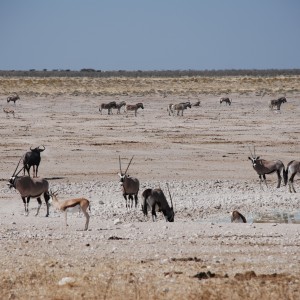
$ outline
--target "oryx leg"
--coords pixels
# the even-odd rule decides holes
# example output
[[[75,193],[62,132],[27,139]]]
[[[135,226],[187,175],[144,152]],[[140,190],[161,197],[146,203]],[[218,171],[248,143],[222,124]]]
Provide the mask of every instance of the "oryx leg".
[[[39,212],[40,208],[42,204],[41,198],[39,197],[37,198],[38,204],[37,212],[35,216],[37,216]]]
[[[49,201],[50,197],[48,192],[45,192],[44,195],[44,197],[46,204],[47,211],[46,216],[47,218],[49,215]]]
[[[263,174],[263,178],[267,188],[268,188],[268,187],[265,174]]]
[[[29,214],[28,209],[28,205],[30,198],[29,196],[26,200],[26,197],[22,197],[23,202],[25,211],[25,214],[23,215],[28,216],[28,212]]]
[[[123,194],[123,196],[125,200],[126,208],[128,208],[128,205],[127,194]]]
[[[281,183],[282,179],[281,175],[280,174],[281,170],[277,170],[276,173],[277,171],[278,183],[277,188],[280,188]]]
[[[293,184],[294,178],[296,174],[295,172],[294,174],[292,174],[289,180],[289,190],[292,194],[292,192],[296,193],[296,191]]]

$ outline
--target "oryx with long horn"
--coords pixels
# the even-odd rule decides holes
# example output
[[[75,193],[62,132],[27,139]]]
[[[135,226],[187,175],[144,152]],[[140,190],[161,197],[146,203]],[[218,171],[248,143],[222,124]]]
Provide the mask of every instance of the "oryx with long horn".
[[[134,156],[133,155],[126,169],[125,173],[122,172],[121,163],[121,159],[119,155],[119,161],[120,173],[117,174],[120,176],[120,185],[122,186],[122,190],[123,196],[126,202],[126,208],[132,208],[133,206],[133,200],[135,200],[135,207],[137,207],[138,201],[138,194],[140,186],[139,180],[137,178],[129,176],[127,173],[128,170]]]
[[[148,214],[148,208],[151,209],[152,217],[153,222],[155,222],[157,218],[156,212],[162,212],[167,222],[174,222],[174,218],[175,214],[174,211],[172,198],[169,189],[168,184],[167,186],[169,193],[171,203],[171,207],[170,207],[166,198],[161,188],[152,189],[148,188],[142,193],[143,201],[142,209],[145,216],[149,215]]]
[[[22,171],[24,167],[17,172],[18,167],[22,159],[21,158],[13,174],[8,183],[9,188],[14,187],[20,194],[24,204],[25,210],[25,215],[29,215],[29,204],[30,198],[37,198],[38,203],[38,207],[36,215],[37,216],[39,212],[41,205],[42,205],[41,196],[43,194],[46,204],[47,208],[47,212],[46,217],[50,216],[49,215],[49,202],[48,204],[49,198],[49,184],[47,180],[42,178],[32,178],[29,176],[24,176],[18,177],[18,174]]]
[[[300,161],[293,160],[288,163],[284,176],[284,181],[286,185],[288,182],[289,188],[289,190],[292,194],[292,192],[296,193],[296,191],[293,184],[294,180],[294,178],[296,175],[297,173],[299,176],[300,172]]]
[[[279,160],[275,160],[269,161],[262,159],[261,160],[259,156],[256,156],[255,151],[255,146],[254,149],[254,156],[252,153],[250,147],[249,148],[251,155],[252,156],[247,158],[251,160],[253,168],[257,173],[259,175],[260,181],[260,186],[263,181],[264,181],[267,187],[266,176],[266,174],[271,174],[275,172],[276,172],[278,179],[277,189],[278,188],[279,188],[281,184],[282,179],[281,174],[282,171],[283,173],[283,178],[285,175],[285,168],[283,163]]]

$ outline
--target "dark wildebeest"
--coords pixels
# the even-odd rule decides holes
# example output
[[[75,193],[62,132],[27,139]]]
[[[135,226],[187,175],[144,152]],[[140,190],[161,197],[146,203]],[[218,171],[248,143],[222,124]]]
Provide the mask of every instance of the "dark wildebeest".
[[[221,97],[220,99],[220,103],[221,105],[224,101],[225,102],[227,106],[227,104],[230,105],[231,105],[232,102],[231,99],[230,99],[227,97]]]
[[[241,213],[236,210],[234,210],[231,214],[231,223],[247,223],[246,219]]]
[[[14,102],[14,105],[17,100],[20,100],[20,98],[18,94],[17,93],[13,93],[13,95],[12,95],[7,98],[7,102],[9,103],[10,101]]]
[[[276,106],[277,110],[281,110],[280,109],[282,103],[286,103],[287,101],[285,97],[281,97],[276,100],[271,100],[269,105],[270,109],[274,109],[274,106],[275,108]]]
[[[117,103],[114,101],[107,103],[102,103],[99,108],[100,113],[102,114],[102,110],[105,109],[109,110],[108,111],[108,115],[112,114],[112,108],[117,108]]]
[[[40,153],[44,151],[46,147],[42,146],[43,148],[38,147],[34,148],[31,147],[30,149],[31,151],[26,152],[23,157],[24,175],[26,170],[28,174],[30,177],[30,169],[32,165],[33,167],[33,177],[37,177],[38,169],[41,159]]]

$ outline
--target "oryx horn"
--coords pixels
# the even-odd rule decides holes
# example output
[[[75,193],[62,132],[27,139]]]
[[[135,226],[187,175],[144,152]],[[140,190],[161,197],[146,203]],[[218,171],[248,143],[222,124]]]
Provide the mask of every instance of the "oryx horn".
[[[22,159],[22,157],[21,157],[14,172],[12,176],[12,177],[15,176],[17,170]],[[22,169],[21,168],[21,170],[22,170]]]
[[[133,155],[130,161],[124,174],[126,174],[131,163],[134,156]]]
[[[121,160],[119,155],[119,161],[120,173],[122,176],[121,164]]]

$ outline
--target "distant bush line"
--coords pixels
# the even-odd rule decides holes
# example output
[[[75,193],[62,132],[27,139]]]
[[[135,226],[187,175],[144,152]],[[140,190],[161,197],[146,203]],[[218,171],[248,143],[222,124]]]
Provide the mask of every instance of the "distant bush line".
[[[194,77],[198,76],[203,77],[230,76],[272,77],[279,76],[285,76],[300,75],[300,69],[276,69],[258,70],[254,69],[250,70],[204,70],[200,71],[194,70],[172,70],[150,71],[140,71],[142,70],[132,71],[121,70],[115,71],[106,71],[91,69],[81,69],[80,71],[64,70],[38,70],[32,69],[27,71],[11,70],[0,70],[0,76],[5,77],[86,77],[97,78],[122,77],[135,78],[139,77],[150,78],[171,77],[175,78],[182,77]]]

